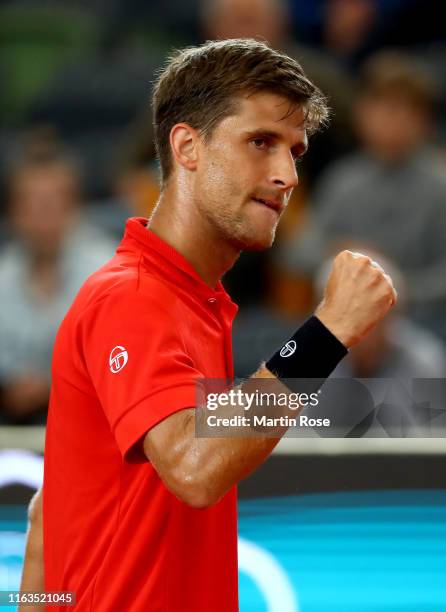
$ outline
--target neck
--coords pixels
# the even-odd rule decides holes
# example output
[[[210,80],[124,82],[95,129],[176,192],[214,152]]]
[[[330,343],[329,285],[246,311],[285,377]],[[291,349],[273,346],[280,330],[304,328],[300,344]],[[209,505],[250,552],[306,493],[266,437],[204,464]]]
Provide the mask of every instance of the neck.
[[[60,280],[57,259],[53,257],[38,256],[33,258],[30,264],[30,285],[36,297],[42,301],[50,301],[57,292],[59,288]]]
[[[147,227],[181,254],[193,267],[202,279],[214,289],[223,275],[232,267],[239,256],[241,252],[223,238],[207,218],[199,212],[193,197],[186,189],[179,189],[175,183],[164,188]]]

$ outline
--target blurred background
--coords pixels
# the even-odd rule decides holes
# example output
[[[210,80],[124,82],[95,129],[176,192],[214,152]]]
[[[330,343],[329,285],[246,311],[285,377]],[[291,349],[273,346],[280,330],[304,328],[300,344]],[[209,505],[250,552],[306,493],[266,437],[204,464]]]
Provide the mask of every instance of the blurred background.
[[[225,279],[226,287],[241,308],[233,333],[236,376],[248,376],[313,309],[320,299],[331,256],[342,248],[366,251],[392,274],[400,296],[399,307],[339,367],[336,376],[401,380],[444,378],[446,371],[446,42],[441,2],[433,0],[267,0],[125,0],[0,0],[0,450],[0,590],[18,586],[22,560],[27,500],[40,481],[52,346],[59,324],[83,280],[113,254],[128,216],[149,216],[158,196],[158,170],[152,139],[150,98],[153,78],[171,49],[216,38],[256,37],[300,60],[309,77],[328,95],[332,114],[330,126],[311,139],[309,152],[299,166],[299,183],[279,230],[275,246],[263,254],[245,254]],[[240,521],[241,610],[297,612],[380,610],[446,610],[446,485],[443,441],[405,439],[403,430],[394,429],[365,440],[289,439],[256,475],[241,487]]]

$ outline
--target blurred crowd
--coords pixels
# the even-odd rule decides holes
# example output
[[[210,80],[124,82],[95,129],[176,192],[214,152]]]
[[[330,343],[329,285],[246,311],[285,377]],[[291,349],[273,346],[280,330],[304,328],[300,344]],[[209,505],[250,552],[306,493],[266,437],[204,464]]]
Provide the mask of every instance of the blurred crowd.
[[[113,254],[128,216],[149,216],[158,198],[158,170],[152,138],[150,92],[154,75],[171,49],[216,38],[256,37],[295,57],[328,97],[332,113],[330,126],[311,139],[309,151],[298,168],[300,181],[279,230],[275,247],[266,253],[245,253],[224,281],[229,291],[242,308],[234,328],[234,354],[237,377],[249,375],[318,303],[332,256],[342,248],[365,251],[391,271],[400,296],[398,308],[349,356],[337,375],[360,377],[442,377],[446,375],[446,49],[439,2],[424,0],[188,0],[183,2],[128,0],[53,1],[1,0],[0,7],[0,304],[0,424],[44,424],[49,391],[52,344],[59,324],[83,280]]]

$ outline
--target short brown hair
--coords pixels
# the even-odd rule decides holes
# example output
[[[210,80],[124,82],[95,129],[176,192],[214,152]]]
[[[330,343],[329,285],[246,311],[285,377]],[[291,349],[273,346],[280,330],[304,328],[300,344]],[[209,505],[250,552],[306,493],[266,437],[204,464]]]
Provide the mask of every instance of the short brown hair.
[[[403,99],[413,106],[425,112],[430,112],[433,108],[436,96],[435,85],[425,68],[413,58],[401,52],[394,50],[387,50],[376,53],[365,63],[360,74],[359,87],[361,95],[380,98],[385,97],[398,97]]]
[[[246,92],[270,91],[283,96],[305,109],[307,129],[311,133],[327,120],[328,110],[325,97],[317,87],[308,79],[299,63],[290,57],[254,39],[232,39],[220,41],[209,41],[202,45],[181,50],[170,56],[154,87],[153,102],[155,143],[161,167],[163,183],[167,180],[172,170],[172,162],[169,139],[170,132],[175,123],[186,122],[207,137],[221,120],[235,111],[235,98]]]

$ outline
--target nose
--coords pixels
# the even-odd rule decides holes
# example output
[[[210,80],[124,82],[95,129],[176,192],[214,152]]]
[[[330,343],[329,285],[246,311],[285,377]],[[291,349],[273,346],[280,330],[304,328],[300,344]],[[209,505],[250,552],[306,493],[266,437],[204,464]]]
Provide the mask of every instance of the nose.
[[[288,154],[283,155],[278,159],[276,161],[270,180],[275,186],[285,191],[292,189],[298,185],[298,175],[294,159],[290,151]]]

